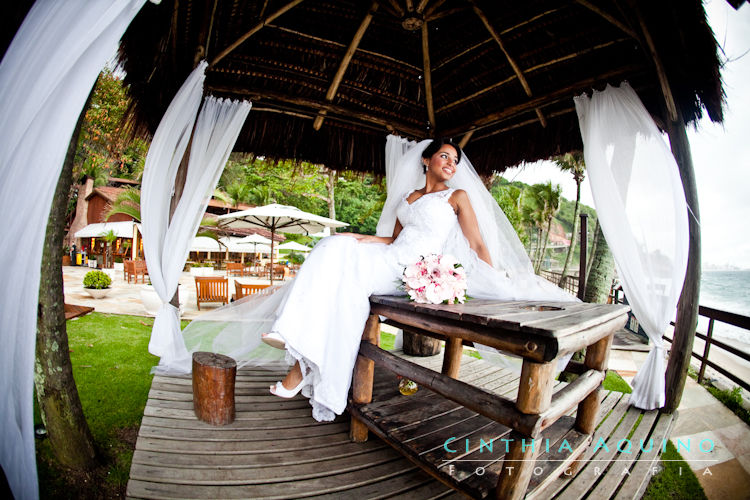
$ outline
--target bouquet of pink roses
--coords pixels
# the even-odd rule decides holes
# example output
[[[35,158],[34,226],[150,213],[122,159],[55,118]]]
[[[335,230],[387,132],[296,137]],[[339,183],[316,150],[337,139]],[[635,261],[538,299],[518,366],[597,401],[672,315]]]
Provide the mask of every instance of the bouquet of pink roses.
[[[452,255],[443,255],[432,254],[422,257],[419,261],[405,268],[402,278],[405,290],[411,299],[419,303],[430,303],[434,304],[445,303],[464,303],[466,299],[466,292],[467,286],[466,273],[462,265]]]

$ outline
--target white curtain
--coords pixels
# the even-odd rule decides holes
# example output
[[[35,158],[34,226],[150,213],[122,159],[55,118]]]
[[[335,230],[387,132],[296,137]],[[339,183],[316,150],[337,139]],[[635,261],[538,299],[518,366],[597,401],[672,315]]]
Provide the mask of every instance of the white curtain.
[[[175,292],[193,240],[208,202],[250,109],[250,103],[206,97],[196,124],[195,118],[200,104],[207,63],[203,61],[191,74],[173,99],[158,128],[147,156],[142,183],[141,204],[144,251],[152,284],[163,303],[155,318],[148,351],[162,359],[160,365],[168,367],[189,357],[180,329],[179,310],[169,303]],[[186,181],[180,200],[170,221],[169,213],[171,196],[174,191],[176,174],[193,132]]]
[[[0,241],[0,258],[4,264],[0,269],[0,363],[0,461],[14,495],[18,500],[38,497],[33,426],[33,373],[38,293],[42,248],[51,202],[72,133],[87,97],[102,67],[115,52],[120,37],[146,0],[65,0],[40,0],[32,7],[0,64],[0,213],[5,214],[0,223],[0,233],[7,236]]]
[[[654,345],[647,360],[634,379],[631,404],[646,410],[662,407],[665,399],[665,346],[661,337],[675,313],[686,270],[688,249],[688,212],[676,161],[655,124],[633,89],[625,82],[618,88],[608,86],[604,92],[594,92],[591,98],[584,95],[575,99],[584,146],[584,155],[597,212],[604,235],[611,248],[622,285],[633,312]]]

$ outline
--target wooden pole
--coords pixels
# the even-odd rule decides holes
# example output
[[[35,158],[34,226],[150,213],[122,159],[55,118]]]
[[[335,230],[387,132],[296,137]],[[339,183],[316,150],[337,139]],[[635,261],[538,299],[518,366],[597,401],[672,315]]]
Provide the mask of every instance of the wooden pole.
[[[480,19],[491,36],[496,42],[508,61],[528,97],[532,97],[532,92],[528,83],[520,67],[511,55],[505,46],[500,37],[482,10],[472,1],[473,10]],[[536,106],[535,111],[543,128],[547,125],[546,119],[539,108]]]
[[[217,57],[212,60],[209,67],[213,67],[220,61],[249,38],[265,26],[277,18],[303,1],[304,0],[293,0],[275,12],[271,14],[261,22],[257,24],[247,32],[240,37],[229,46],[218,54]]]
[[[676,322],[666,375],[666,393],[665,404],[662,411],[672,414],[677,408],[681,399],[690,363],[698,317],[701,267],[701,240],[699,207],[697,190],[690,148],[683,119],[678,108],[677,113],[677,121],[667,121],[667,129],[673,154],[677,162],[684,190],[689,213],[689,242],[688,261],[684,284],[678,305]]]
[[[357,48],[370,24],[371,20],[379,5],[377,1],[374,1],[360,25],[348,47],[346,52],[340,64],[336,74],[326,94],[326,101],[332,102],[336,94],[340,84]],[[326,111],[322,110],[315,119],[313,126],[314,130],[319,130],[322,125]]]
[[[580,216],[580,237],[579,270],[578,291],[577,295],[578,299],[583,300],[586,282],[587,236],[587,224],[588,214],[582,213]]]
[[[425,94],[428,117],[432,131],[436,129],[436,123],[432,92],[431,73],[431,67],[429,51],[428,28],[428,23],[425,21],[422,25],[422,49],[424,73]]]
[[[374,361],[368,359],[361,355],[358,355],[354,369],[352,385],[352,399],[355,404],[366,404],[372,402],[372,394],[374,378]],[[380,322],[378,314],[370,314],[364,328],[362,340],[374,345],[378,347],[380,336]],[[354,442],[365,442],[368,437],[368,429],[364,423],[352,416],[350,426],[350,440]]]

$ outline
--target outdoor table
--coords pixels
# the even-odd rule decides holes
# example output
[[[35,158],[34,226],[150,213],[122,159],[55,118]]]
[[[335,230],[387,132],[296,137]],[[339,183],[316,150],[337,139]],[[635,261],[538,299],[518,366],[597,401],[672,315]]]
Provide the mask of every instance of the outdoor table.
[[[512,302],[473,300],[461,305],[417,304],[404,297],[371,296],[371,315],[365,327],[353,377],[352,392],[348,407],[352,416],[350,435],[351,441],[364,442],[369,429],[429,473],[446,484],[473,497],[523,498],[536,466],[544,468],[541,477],[554,479],[573,464],[590,443],[599,407],[599,390],[604,377],[614,332],[625,324],[629,307],[621,305],[535,301]],[[457,379],[464,342],[483,344],[524,359],[515,401]],[[389,325],[446,341],[441,374],[379,349],[380,315]],[[403,396],[397,390],[395,379],[385,384],[380,376],[374,386],[374,363],[418,383],[421,389],[415,396]],[[571,362],[566,369],[580,376],[553,394],[558,359],[584,348],[586,352],[584,363]],[[557,459],[534,464],[545,438],[567,443]],[[436,429],[434,415],[453,411],[457,416],[451,426]],[[493,453],[483,453],[482,444],[497,442]],[[577,406],[577,417],[566,416]],[[504,455],[497,455],[501,444]],[[461,453],[452,452],[454,445]]]

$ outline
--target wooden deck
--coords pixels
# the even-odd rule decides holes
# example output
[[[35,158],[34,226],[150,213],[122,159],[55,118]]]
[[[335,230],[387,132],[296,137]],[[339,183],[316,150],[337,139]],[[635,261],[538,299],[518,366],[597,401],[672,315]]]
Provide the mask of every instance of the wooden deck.
[[[281,498],[321,497],[336,498],[465,498],[415,466],[374,435],[366,444],[351,443],[348,436],[349,418],[346,414],[329,423],[317,423],[311,417],[311,409],[307,400],[299,396],[291,400],[282,400],[269,394],[266,389],[283,374],[260,370],[239,370],[236,385],[237,420],[229,426],[213,427],[197,420],[192,409],[192,388],[190,377],[154,377],[134,453],[127,493],[128,498]],[[628,397],[619,393],[603,393],[599,427],[594,437],[595,445],[601,436],[608,446],[590,447],[585,456],[588,462],[574,478],[558,478],[545,476],[543,461],[535,472],[528,494],[530,498],[639,498],[658,462],[658,454],[653,451],[639,455],[640,439],[652,439],[657,450],[671,429],[672,417],[655,412],[643,412],[627,406]],[[464,355],[459,379],[513,397],[517,389],[517,379],[512,373]],[[449,408],[435,409],[435,417],[414,441],[437,443],[423,452],[440,451],[446,438],[454,436],[450,422],[464,422],[472,417]],[[466,455],[453,462],[461,472],[461,480],[470,480],[476,473]],[[439,370],[443,356],[413,359],[424,366]],[[422,388],[416,395],[403,398],[408,406],[429,398],[429,391]],[[617,442],[629,436],[633,446],[630,454],[617,452]],[[377,385],[396,383],[385,370],[378,370]],[[400,432],[410,432],[410,425],[402,425]],[[485,473],[497,473],[490,463]]]
[[[74,305],[65,303],[64,305],[65,319],[68,320],[85,315],[93,311],[94,311],[94,307]]]

